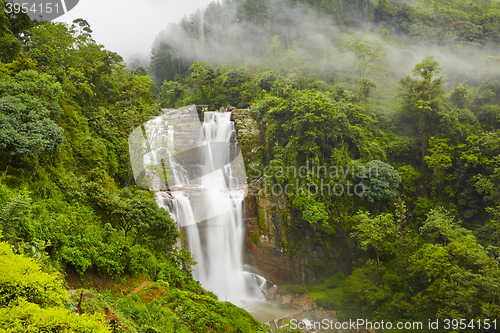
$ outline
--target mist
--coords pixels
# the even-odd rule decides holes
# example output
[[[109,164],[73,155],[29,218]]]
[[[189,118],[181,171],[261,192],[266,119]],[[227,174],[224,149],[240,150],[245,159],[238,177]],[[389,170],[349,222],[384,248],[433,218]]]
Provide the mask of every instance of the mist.
[[[442,75],[448,87],[460,84],[476,83],[484,73],[498,72],[497,62],[491,62],[491,57],[498,54],[498,46],[473,43],[461,43],[459,37],[451,32],[442,34],[437,42],[432,36],[419,32],[412,32],[401,34],[386,26],[384,22],[377,24],[370,23],[369,13],[376,5],[367,1],[364,8],[346,8],[341,16],[330,13],[324,16],[305,4],[293,5],[287,0],[267,1],[227,1],[221,2],[213,2],[205,8],[192,12],[175,24],[171,24],[156,36],[152,49],[152,60],[167,49],[172,59],[176,58],[189,65],[195,60],[203,60],[214,66],[230,63],[234,66],[264,64],[271,69],[276,69],[276,62],[270,61],[273,56],[268,52],[274,36],[278,36],[283,49],[282,58],[287,51],[293,51],[297,65],[301,71],[317,72],[325,81],[345,81],[354,73],[354,53],[342,42],[355,34],[374,52],[379,52],[377,63],[367,63],[366,75],[398,80],[405,75],[412,75],[412,69],[426,57],[432,54],[443,68]],[[248,13],[252,14],[248,20]]]
[[[166,28],[169,23],[177,22],[187,13],[192,12],[209,4],[212,0],[186,0],[181,2],[173,0],[146,0],[141,2],[126,0],[109,0],[105,1],[93,0],[79,1],[76,7],[56,20],[71,25],[74,19],[82,18],[88,21],[93,31],[92,36],[97,43],[103,44],[107,49],[119,53],[128,63],[138,57],[144,65],[149,62],[149,54],[151,46],[158,31]]]

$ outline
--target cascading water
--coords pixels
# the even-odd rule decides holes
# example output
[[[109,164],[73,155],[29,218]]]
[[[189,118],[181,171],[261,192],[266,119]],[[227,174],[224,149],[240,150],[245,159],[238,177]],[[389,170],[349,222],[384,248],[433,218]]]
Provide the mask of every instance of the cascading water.
[[[162,115],[148,122],[141,128],[136,129],[129,139],[134,176],[138,185],[157,191],[156,198],[159,206],[166,208],[182,229],[187,239],[187,244],[197,263],[194,268],[193,277],[202,283],[202,287],[215,293],[221,301],[229,301],[243,307],[255,300],[265,300],[266,280],[258,275],[243,270],[244,227],[243,223],[244,205],[244,198],[246,194],[246,177],[243,160],[237,144],[235,126],[230,119],[231,113],[205,112],[203,125],[200,126],[195,106],[179,110],[168,110]]]

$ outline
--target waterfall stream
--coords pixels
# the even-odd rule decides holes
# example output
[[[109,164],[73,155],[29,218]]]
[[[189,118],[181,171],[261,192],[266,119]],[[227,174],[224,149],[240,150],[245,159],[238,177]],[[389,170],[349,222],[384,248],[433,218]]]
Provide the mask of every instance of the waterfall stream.
[[[244,238],[244,199],[247,193],[246,176],[243,159],[237,143],[236,130],[230,112],[204,112],[204,122],[200,124],[195,106],[178,110],[166,110],[164,114],[151,120],[131,134],[129,141],[134,176],[138,185],[155,191],[157,203],[168,210],[186,237],[188,247],[197,262],[193,272],[194,278],[200,282],[204,288],[216,294],[221,301],[228,301],[245,308],[255,300],[265,300],[266,280],[258,275],[244,270],[243,260]]]

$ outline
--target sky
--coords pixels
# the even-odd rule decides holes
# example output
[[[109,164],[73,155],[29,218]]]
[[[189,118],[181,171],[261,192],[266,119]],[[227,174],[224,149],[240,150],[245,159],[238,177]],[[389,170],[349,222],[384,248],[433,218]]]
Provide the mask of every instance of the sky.
[[[92,36],[97,43],[104,45],[106,49],[116,52],[122,56],[126,62],[137,57],[141,59],[149,59],[150,49],[156,35],[171,23],[176,23],[186,15],[188,16],[198,8],[201,10],[214,0],[144,0],[140,1],[126,0],[80,0],[76,7],[64,15],[55,20],[71,24],[74,19],[81,18],[86,19],[93,31]]]

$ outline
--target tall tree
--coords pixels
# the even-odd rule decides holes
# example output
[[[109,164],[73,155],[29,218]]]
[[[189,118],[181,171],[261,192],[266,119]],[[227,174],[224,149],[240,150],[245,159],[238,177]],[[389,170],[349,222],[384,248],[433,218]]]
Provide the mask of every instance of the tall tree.
[[[368,74],[369,70],[382,70],[381,62],[385,56],[385,53],[382,48],[381,45],[370,42],[364,38],[361,34],[357,33],[347,34],[344,33],[339,35],[338,42],[341,48],[349,52],[353,55],[352,64],[352,92],[354,92],[355,86],[355,81],[356,77],[363,78]]]
[[[375,251],[376,259],[379,272],[381,271],[380,257],[392,254],[395,250],[394,244],[396,240],[397,227],[393,214],[383,214],[373,217],[367,212],[360,212],[354,217],[355,221],[354,231],[351,235],[359,241],[362,249],[366,250],[370,248]]]
[[[429,56],[420,63],[416,65],[413,70],[413,74],[422,78],[420,81],[407,76],[400,81],[402,88],[401,96],[404,102],[403,111],[417,124],[417,128],[420,134],[422,154],[422,161],[427,154],[429,146],[429,140],[431,136],[436,136],[440,134],[440,119],[445,110],[445,100],[444,91],[442,85],[442,79],[438,76],[441,70],[438,62],[434,60],[433,56]]]

